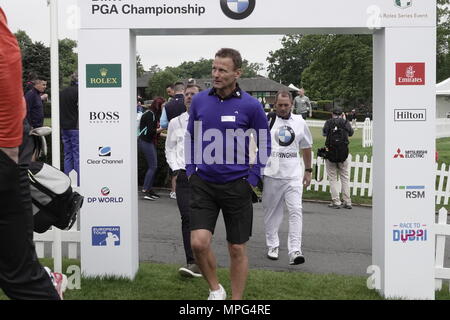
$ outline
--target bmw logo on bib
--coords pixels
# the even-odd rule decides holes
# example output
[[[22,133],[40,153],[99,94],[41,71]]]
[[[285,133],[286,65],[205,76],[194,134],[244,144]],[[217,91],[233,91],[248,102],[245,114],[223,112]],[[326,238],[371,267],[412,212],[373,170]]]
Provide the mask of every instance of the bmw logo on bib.
[[[232,19],[239,20],[246,18],[252,13],[255,7],[255,0],[220,0],[221,7],[223,11],[228,17]]]
[[[280,146],[289,146],[295,139],[295,133],[293,129],[291,127],[287,126],[283,126],[282,128],[281,126],[275,136],[275,139]]]

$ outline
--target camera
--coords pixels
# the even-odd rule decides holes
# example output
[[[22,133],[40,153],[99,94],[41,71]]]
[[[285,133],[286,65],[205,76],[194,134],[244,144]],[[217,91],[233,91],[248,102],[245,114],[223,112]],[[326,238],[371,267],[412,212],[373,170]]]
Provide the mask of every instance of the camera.
[[[328,157],[328,149],[326,147],[322,147],[317,150],[317,154],[318,156],[324,158],[322,159],[327,159]]]

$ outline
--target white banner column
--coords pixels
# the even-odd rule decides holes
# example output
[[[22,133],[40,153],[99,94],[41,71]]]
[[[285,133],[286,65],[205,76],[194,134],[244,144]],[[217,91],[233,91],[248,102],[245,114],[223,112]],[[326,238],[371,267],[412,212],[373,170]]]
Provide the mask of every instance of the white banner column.
[[[379,281],[381,294],[388,298],[398,297],[412,299],[434,299],[434,240],[433,225],[435,221],[435,177],[433,173],[435,168],[435,68],[436,28],[432,27],[419,28],[387,28],[376,32],[374,36],[374,102],[373,106],[374,118],[374,192],[373,233],[372,238],[374,270],[380,270]]]
[[[81,265],[84,276],[121,276],[133,279],[138,269],[139,258],[138,251],[137,161],[136,94],[136,40],[133,32],[128,29],[99,30],[95,29],[81,29],[79,35],[79,79],[80,97],[79,101],[80,149],[80,177],[81,191],[85,198],[80,217],[81,221]]]

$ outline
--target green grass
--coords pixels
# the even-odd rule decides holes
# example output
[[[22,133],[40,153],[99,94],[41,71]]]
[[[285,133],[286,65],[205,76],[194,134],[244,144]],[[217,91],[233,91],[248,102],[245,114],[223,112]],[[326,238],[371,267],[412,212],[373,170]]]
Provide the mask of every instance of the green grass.
[[[126,279],[108,278],[82,278],[80,290],[67,290],[64,296],[66,300],[205,300],[208,293],[208,287],[205,279],[189,279],[180,277],[177,272],[179,265],[148,263],[141,263],[139,271],[134,281]],[[366,287],[367,277],[337,275],[333,274],[324,275],[299,272],[278,272],[262,270],[250,270],[247,283],[244,299],[249,300],[381,300],[382,298],[378,293]],[[219,268],[218,272],[219,280],[230,294],[230,283],[227,269]],[[446,286],[442,291],[437,293],[436,299],[445,300],[450,300],[450,295]],[[79,261],[73,260],[64,260],[63,271],[71,264],[79,265]],[[51,267],[52,259],[41,259],[42,263]],[[0,300],[7,299],[4,295],[0,294]]]

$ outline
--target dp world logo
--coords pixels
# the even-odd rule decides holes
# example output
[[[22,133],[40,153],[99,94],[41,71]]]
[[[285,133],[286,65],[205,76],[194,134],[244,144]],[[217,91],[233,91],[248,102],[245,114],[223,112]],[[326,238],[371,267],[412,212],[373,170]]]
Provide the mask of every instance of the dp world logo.
[[[295,133],[293,129],[291,127],[287,126],[282,126],[278,131],[275,136],[277,143],[281,146],[289,146],[295,139]]]
[[[232,19],[239,20],[246,18],[252,13],[255,7],[255,0],[220,0],[221,7],[223,11],[228,17]]]

